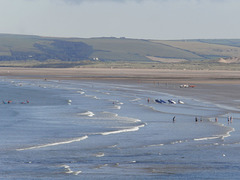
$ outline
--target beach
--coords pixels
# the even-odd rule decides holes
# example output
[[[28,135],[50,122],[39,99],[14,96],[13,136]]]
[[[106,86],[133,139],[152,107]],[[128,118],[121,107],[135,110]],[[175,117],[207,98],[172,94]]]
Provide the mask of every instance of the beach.
[[[240,143],[240,119],[239,106],[240,100],[238,94],[240,89],[239,82],[240,73],[228,71],[194,71],[127,69],[87,69],[83,68],[69,69],[35,69],[13,68],[0,68],[1,80],[0,84],[2,101],[0,111],[2,116],[0,133],[1,145],[0,176],[5,179],[62,179],[163,179],[237,179],[239,175],[239,162],[237,158],[240,155],[238,151]],[[181,101],[185,104],[170,104],[167,100]],[[195,85],[191,88],[179,88],[183,84]],[[161,99],[167,103],[157,103],[155,99]]]
[[[162,91],[169,91],[173,93],[186,96],[193,96],[201,99],[218,102],[222,104],[226,104],[231,105],[238,107],[238,102],[237,102],[239,89],[238,85],[240,84],[240,71],[214,70],[211,71],[207,70],[191,70],[147,69],[120,69],[98,68],[5,68],[1,67],[0,70],[0,76],[3,76],[11,78],[36,79],[44,79],[67,80],[98,80],[105,81],[139,83],[153,84],[157,89],[159,83]],[[192,84],[198,86],[194,90],[185,88],[181,89],[177,87],[182,84]]]

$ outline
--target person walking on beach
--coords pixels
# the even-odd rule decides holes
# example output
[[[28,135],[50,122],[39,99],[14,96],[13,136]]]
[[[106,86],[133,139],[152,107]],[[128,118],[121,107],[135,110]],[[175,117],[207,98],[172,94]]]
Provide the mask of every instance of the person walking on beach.
[[[232,123],[233,117],[231,115],[230,119],[230,123]]]
[[[175,122],[175,118],[176,118],[174,115],[173,120],[173,124]]]
[[[195,118],[195,122],[198,122],[198,118],[196,116]]]
[[[150,99],[148,98],[147,100],[149,104],[150,100]]]
[[[218,118],[216,116],[215,121],[216,122],[218,122]]]

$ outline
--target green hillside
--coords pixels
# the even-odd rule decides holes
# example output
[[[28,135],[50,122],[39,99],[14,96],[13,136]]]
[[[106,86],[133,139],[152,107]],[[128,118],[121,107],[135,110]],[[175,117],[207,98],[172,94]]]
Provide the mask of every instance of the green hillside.
[[[110,38],[56,38],[35,36],[19,35],[0,34],[0,66],[25,66],[48,67],[64,67],[87,66],[97,65],[100,66],[128,64],[138,64],[149,65],[149,67],[158,67],[158,65],[179,63],[184,65],[204,62],[207,63],[217,63],[219,58],[229,59],[235,57],[240,57],[240,40],[236,39],[226,40],[190,40],[174,41],[152,40],[117,38],[112,37]],[[239,63],[235,58],[234,64]]]

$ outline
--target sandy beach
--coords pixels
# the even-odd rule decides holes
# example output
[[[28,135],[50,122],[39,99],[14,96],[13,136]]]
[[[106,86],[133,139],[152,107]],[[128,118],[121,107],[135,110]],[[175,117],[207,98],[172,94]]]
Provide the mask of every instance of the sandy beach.
[[[0,70],[0,76],[16,79],[20,78],[27,79],[46,79],[69,80],[79,80],[86,79],[90,80],[113,81],[137,83],[147,83],[162,91],[184,96],[197,98],[223,104],[231,105],[237,108],[239,107],[239,102],[234,100],[238,99],[239,86],[240,82],[240,71],[225,71],[219,70],[215,71],[203,70],[173,70],[151,69],[119,69],[97,68],[2,68]],[[192,84],[197,86],[194,88],[179,88],[179,84]]]
[[[12,68],[0,67],[0,76],[5,76],[23,78],[41,78],[64,79],[82,79],[86,78],[103,79],[123,79],[149,81],[154,81],[174,83],[176,82],[181,83],[211,83],[221,84],[225,83],[230,84],[240,83],[240,72],[238,71],[214,70],[216,71],[202,70],[177,70],[155,69],[120,69],[98,68]]]

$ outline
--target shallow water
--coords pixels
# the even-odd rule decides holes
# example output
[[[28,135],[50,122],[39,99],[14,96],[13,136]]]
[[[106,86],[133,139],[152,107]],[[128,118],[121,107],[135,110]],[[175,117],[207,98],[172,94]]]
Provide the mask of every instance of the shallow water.
[[[8,104],[0,103],[1,122],[0,127],[0,177],[6,179],[80,179],[146,179],[177,178],[188,179],[192,178],[229,179],[237,179],[240,175],[239,170],[240,166],[238,162],[240,137],[239,129],[240,125],[239,120],[240,114],[236,112],[232,113],[229,109],[195,99],[176,96],[149,89],[143,84],[124,84],[88,81],[55,81],[33,80],[15,80],[3,79],[0,83],[1,92],[0,97],[4,102],[12,101]],[[162,99],[166,101],[170,99],[176,100],[181,99],[186,104],[157,104],[154,99]],[[232,124],[227,122],[228,115],[234,117]],[[194,122],[197,116],[199,122]],[[215,117],[218,117],[218,122],[215,122]],[[177,119],[173,122],[173,116]]]

